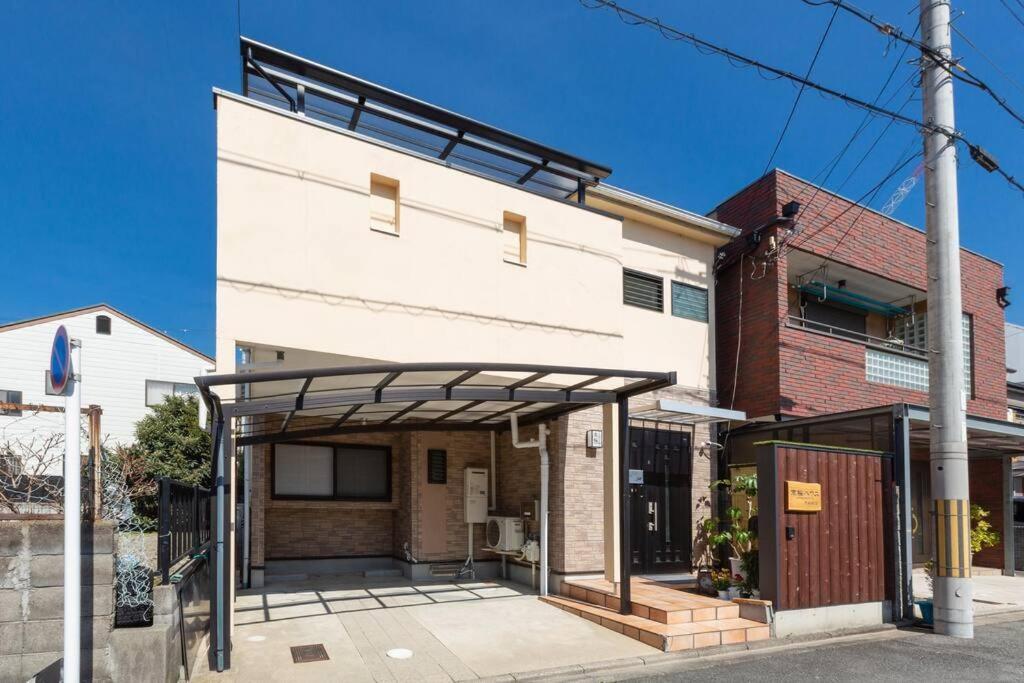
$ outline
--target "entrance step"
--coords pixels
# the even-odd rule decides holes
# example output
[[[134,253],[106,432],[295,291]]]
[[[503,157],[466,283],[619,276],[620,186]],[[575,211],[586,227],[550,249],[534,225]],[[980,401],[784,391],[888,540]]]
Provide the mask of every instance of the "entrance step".
[[[610,609],[585,602],[557,596],[542,596],[542,601],[666,652],[724,645],[728,645],[765,640],[770,637],[769,626],[757,622],[740,618],[720,618],[678,623],[664,623],[632,614],[624,615]]]
[[[634,616],[664,624],[679,624],[739,618],[739,604],[686,591],[648,579],[634,578],[631,582],[631,609]],[[614,585],[602,579],[572,579],[563,582],[561,592],[563,596],[580,602],[607,609],[617,613],[621,603]]]

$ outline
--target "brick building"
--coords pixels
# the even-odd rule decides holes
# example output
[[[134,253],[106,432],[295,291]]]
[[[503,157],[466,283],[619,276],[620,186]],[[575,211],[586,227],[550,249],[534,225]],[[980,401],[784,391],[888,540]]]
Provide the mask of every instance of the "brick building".
[[[930,556],[932,541],[928,460],[928,382],[926,236],[920,230],[776,169],[719,204],[711,215],[742,229],[742,235],[720,252],[717,270],[718,382],[722,404],[746,412],[756,423],[731,429],[725,459],[734,466],[749,461],[753,442],[769,438],[878,450],[897,454],[897,478],[903,482],[910,526],[907,555],[919,564]],[[1012,539],[1010,456],[1020,451],[1024,432],[1008,421],[1003,307],[1000,301],[1004,267],[994,260],[965,249],[961,251],[966,401],[969,423],[971,499],[988,510],[1003,539]],[[1012,544],[1001,544],[974,557],[975,564],[1011,571]]]

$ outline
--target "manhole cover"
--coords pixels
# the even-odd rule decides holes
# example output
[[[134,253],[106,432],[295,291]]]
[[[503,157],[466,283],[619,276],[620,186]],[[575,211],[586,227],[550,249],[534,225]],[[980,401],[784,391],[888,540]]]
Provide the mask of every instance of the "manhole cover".
[[[329,659],[323,644],[313,644],[311,645],[294,646],[290,648],[294,663],[305,663],[319,661],[325,661]]]
[[[395,648],[387,651],[386,654],[389,658],[398,659],[408,659],[412,657],[414,653],[410,650],[405,648]]]

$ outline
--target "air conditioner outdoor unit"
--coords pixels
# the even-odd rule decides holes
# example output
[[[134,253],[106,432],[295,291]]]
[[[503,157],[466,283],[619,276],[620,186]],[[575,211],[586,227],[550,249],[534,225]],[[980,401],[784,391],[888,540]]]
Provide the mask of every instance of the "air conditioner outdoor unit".
[[[503,517],[491,516],[487,518],[486,535],[486,542],[490,549],[507,552],[514,552],[520,550],[524,542],[523,522],[519,517]]]

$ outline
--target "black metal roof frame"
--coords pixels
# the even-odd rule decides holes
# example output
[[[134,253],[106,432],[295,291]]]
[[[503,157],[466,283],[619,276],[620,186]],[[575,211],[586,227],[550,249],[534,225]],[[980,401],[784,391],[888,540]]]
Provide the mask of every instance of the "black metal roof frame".
[[[490,165],[483,159],[466,159],[467,165],[489,167],[502,173],[513,173],[512,181],[519,185],[539,184],[562,192],[563,199],[576,195],[578,203],[584,203],[585,187],[595,185],[612,173],[610,168],[581,158],[326,66],[242,36],[240,45],[243,67],[242,95],[249,96],[255,91],[265,98],[286,104],[292,112],[306,114],[306,95],[311,94],[351,111],[345,122],[349,130],[364,133],[360,119],[363,113],[384,119],[416,132],[433,136],[445,142],[436,158],[447,161],[457,147],[471,148],[490,157],[496,157],[521,165],[517,172]],[[540,180],[546,173],[572,182],[568,189]],[[262,79],[271,85],[277,93],[252,88],[249,77]]]
[[[200,376],[195,378],[202,399],[217,418],[283,415],[281,422],[249,421],[237,427],[236,445],[250,445],[326,437],[339,434],[368,432],[488,430],[503,431],[514,412],[525,425],[547,420],[590,406],[616,402],[629,397],[675,384],[676,374],[596,368],[547,365],[492,363],[384,363],[380,364],[307,369],[266,371]],[[252,387],[273,382],[300,383],[298,389],[266,396],[247,398],[224,399],[212,391],[217,387]],[[315,381],[342,377],[352,385],[322,388],[314,386]],[[554,376],[575,380],[563,386],[550,384]],[[623,385],[606,389],[593,386],[609,382]],[[430,373],[431,377],[416,381],[416,374]]]

